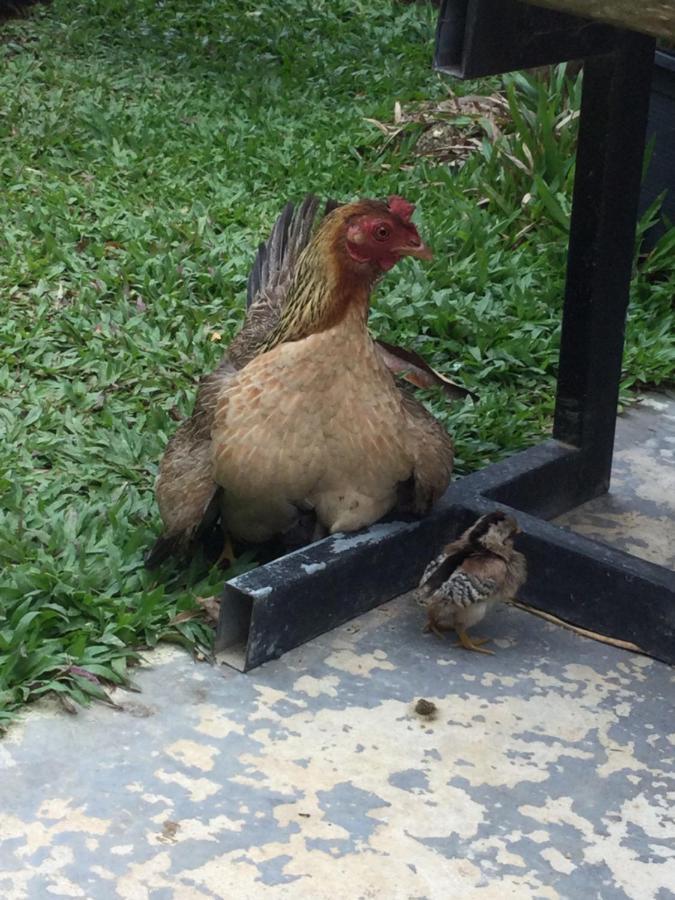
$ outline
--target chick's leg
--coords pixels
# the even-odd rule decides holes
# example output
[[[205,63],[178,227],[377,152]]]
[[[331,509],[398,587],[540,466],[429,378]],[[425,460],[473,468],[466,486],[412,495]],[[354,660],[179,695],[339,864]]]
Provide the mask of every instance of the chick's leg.
[[[459,645],[465,648],[465,649],[490,655],[494,655],[494,651],[488,649],[480,646],[490,640],[489,638],[479,638],[471,639],[464,628],[458,628],[456,629],[459,640]]]
[[[445,635],[434,623],[430,621],[424,626],[423,631],[426,633],[432,632],[436,636],[442,639],[445,639]]]

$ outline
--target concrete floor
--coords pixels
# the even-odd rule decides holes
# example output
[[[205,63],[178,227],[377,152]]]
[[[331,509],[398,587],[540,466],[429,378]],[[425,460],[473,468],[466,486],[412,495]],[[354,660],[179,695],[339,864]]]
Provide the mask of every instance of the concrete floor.
[[[31,713],[0,747],[3,774],[0,790],[0,895],[7,900],[56,897],[117,898],[307,898],[311,900],[502,898],[634,898],[661,900],[675,897],[674,756],[673,671],[660,663],[586,640],[515,609],[503,608],[489,621],[497,656],[473,655],[420,631],[420,610],[404,596],[248,675],[195,663],[171,648],[150,655],[150,665],[138,675],[143,694],[116,693],[121,711],[96,706],[73,718],[48,707]],[[413,711],[420,696],[436,703],[437,717],[427,720]]]
[[[46,702],[31,709],[0,745],[0,897],[9,900],[72,897],[133,900],[208,898],[307,898],[311,900],[429,900],[569,898],[573,900],[664,900],[675,897],[675,672],[663,664],[583,638],[513,608],[500,608],[482,629],[494,637],[495,656],[472,654],[422,632],[423,614],[405,595],[245,676],[227,667],[193,663],[186,654],[168,647],[149,654],[136,679],[143,693],[116,692],[119,711],[98,705],[72,717]],[[615,494],[574,513],[566,523],[659,562],[672,560],[672,480],[675,417],[673,407],[641,406],[620,422]],[[436,715],[422,717],[414,709],[421,697],[436,704]]]
[[[675,570],[675,392],[644,394],[641,402],[629,408],[617,421],[611,488],[609,493],[576,508],[555,521],[594,539],[602,541],[646,560]]]

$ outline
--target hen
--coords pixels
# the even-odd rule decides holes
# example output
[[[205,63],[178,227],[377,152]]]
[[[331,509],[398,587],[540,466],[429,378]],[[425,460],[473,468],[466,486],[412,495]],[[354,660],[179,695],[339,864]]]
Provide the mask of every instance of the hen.
[[[247,319],[216,370],[201,380],[193,413],[170,440],[160,465],[156,494],[165,529],[145,559],[150,568],[174,554],[190,552],[194,543],[219,519],[225,536],[257,544],[288,533],[310,511],[321,531],[352,531],[371,524],[397,507],[416,514],[425,514],[449,484],[454,450],[450,436],[413,396],[399,388],[367,326],[370,295],[375,281],[405,255],[426,259],[432,258],[411,220],[414,206],[397,196],[387,202],[365,200],[340,206],[331,203],[315,229],[318,201],[309,195],[297,210],[289,203],[277,221],[267,244],[261,246],[249,278]]]

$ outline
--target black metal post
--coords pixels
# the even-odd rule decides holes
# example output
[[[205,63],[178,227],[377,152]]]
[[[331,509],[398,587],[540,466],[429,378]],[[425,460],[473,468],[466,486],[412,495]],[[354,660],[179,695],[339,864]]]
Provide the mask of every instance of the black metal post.
[[[618,34],[614,53],[586,60],[568,259],[567,282],[563,317],[554,438],[583,449],[580,476],[589,499],[606,491],[609,485],[623,349],[625,321],[633,261],[635,233],[655,42],[652,38],[628,32]]]

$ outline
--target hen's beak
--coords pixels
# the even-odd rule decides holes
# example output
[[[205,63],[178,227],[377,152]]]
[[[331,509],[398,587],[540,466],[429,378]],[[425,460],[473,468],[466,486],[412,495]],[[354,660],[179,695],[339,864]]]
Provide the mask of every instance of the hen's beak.
[[[418,238],[416,239],[412,239],[402,246],[396,248],[396,252],[402,255],[412,256],[419,259],[425,260],[429,260],[433,259],[433,250]]]

